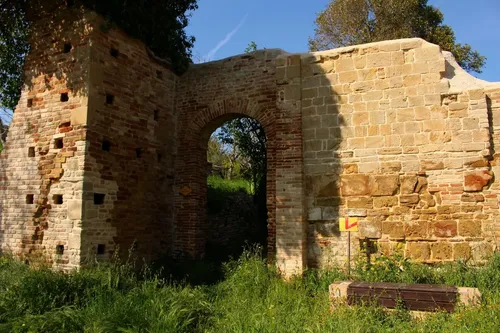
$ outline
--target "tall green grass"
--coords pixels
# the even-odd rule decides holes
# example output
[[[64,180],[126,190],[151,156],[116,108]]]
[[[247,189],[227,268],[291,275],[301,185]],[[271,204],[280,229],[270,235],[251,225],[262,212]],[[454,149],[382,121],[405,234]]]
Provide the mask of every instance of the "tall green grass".
[[[276,269],[262,260],[258,251],[247,251],[238,259],[224,264],[224,280],[211,286],[195,286],[165,278],[147,268],[138,273],[132,269],[133,265],[116,263],[92,266],[67,274],[41,268],[31,268],[13,259],[0,257],[0,332],[212,332],[216,333],[233,332],[494,332],[500,332],[500,255],[495,255],[485,266],[476,268],[460,263],[452,263],[432,267],[410,262],[402,258],[382,257],[369,266],[358,265],[351,278],[359,280],[404,282],[441,283],[463,286],[478,287],[483,294],[483,305],[477,308],[461,309],[452,314],[438,313],[423,320],[414,320],[404,309],[389,313],[377,307],[340,307],[331,311],[328,296],[328,285],[337,280],[347,279],[342,269],[332,269],[327,271],[309,270],[302,276],[288,281],[281,278]]]

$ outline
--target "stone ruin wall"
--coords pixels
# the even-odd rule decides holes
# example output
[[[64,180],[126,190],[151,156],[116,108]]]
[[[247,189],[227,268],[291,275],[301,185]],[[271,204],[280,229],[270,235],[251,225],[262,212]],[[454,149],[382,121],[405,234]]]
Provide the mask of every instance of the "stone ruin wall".
[[[408,257],[430,263],[465,258],[480,261],[495,250],[500,238],[500,223],[497,219],[500,186],[495,176],[500,171],[495,147],[500,146],[500,86],[470,78],[435,46],[419,39],[390,41],[308,54],[287,54],[279,50],[267,50],[194,66],[180,77],[148,53],[143,44],[116,29],[100,30],[102,20],[95,14],[70,11],[64,8],[37,22],[32,50],[26,65],[27,80],[12,123],[4,152],[0,156],[0,250],[22,255],[41,252],[57,266],[71,268],[94,256],[105,260],[117,246],[124,252],[134,244],[141,255],[150,260],[161,253],[184,253],[196,257],[203,254],[205,169],[207,139],[212,130],[236,115],[252,116],[261,122],[269,138],[268,165],[269,252],[286,274],[302,271],[306,264],[315,268],[345,262],[347,236],[338,232],[338,217],[358,217],[361,231],[351,239],[355,253],[361,243],[376,242],[379,250],[390,255],[397,248]]]
[[[0,157],[0,251],[15,253],[31,260],[36,253],[43,253],[46,260],[65,267],[78,267],[80,262],[82,219],[80,212],[74,209],[74,204],[80,202],[83,196],[83,172],[86,150],[86,128],[84,123],[88,102],[87,94],[89,73],[88,66],[90,59],[89,36],[83,21],[60,21],[45,17],[38,22],[35,33],[31,37],[32,48],[25,65],[25,85],[9,129],[7,144]]]
[[[380,252],[391,254],[397,250],[407,257],[429,263],[448,260],[471,259],[477,262],[492,254],[498,244],[500,224],[497,220],[499,199],[498,182],[493,175],[498,171],[494,142],[498,140],[498,115],[500,87],[470,77],[436,46],[419,39],[410,39],[384,42],[303,55],[301,64],[304,155],[309,227],[308,234],[308,262],[312,267],[346,262],[347,234],[338,232],[338,216],[358,217],[360,230],[352,236],[353,249],[358,249],[361,243],[369,248],[376,244]]]
[[[1,251],[14,253],[30,259],[39,255],[62,268],[78,267],[85,259],[108,259],[117,247],[124,253],[134,245],[147,260],[153,255],[167,250],[171,240],[167,230],[173,223],[173,154],[175,131],[174,103],[173,99],[176,76],[166,64],[151,58],[143,44],[115,29],[105,32],[100,28],[105,21],[96,14],[61,7],[52,9],[36,22],[31,38],[33,47],[25,66],[26,82],[11,125],[7,144],[0,158],[0,237]],[[62,148],[56,148],[55,140],[62,140]],[[63,101],[61,94],[67,94],[67,100]]]

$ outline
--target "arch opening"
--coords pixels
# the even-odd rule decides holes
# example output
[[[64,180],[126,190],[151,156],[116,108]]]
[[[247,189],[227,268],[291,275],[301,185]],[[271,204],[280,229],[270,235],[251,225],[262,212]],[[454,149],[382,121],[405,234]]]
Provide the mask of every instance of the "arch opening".
[[[205,222],[204,226],[205,250],[205,258],[212,261],[220,262],[239,257],[245,247],[257,247],[261,249],[263,256],[267,256],[268,243],[268,212],[269,208],[267,202],[267,177],[268,165],[267,158],[268,140],[264,128],[259,121],[253,118],[237,114],[229,114],[216,119],[208,124],[202,132],[201,145],[205,149],[207,162],[205,192]]]

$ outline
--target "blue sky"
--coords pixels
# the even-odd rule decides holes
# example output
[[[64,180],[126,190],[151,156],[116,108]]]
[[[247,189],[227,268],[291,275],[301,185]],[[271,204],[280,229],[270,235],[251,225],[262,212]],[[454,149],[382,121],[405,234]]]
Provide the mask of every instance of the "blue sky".
[[[197,40],[193,51],[195,62],[200,59],[208,59],[215,60],[242,53],[250,41],[255,41],[260,48],[280,48],[290,52],[306,52],[308,37],[313,35],[315,16],[328,5],[329,0],[252,0],[198,0],[199,9],[193,13],[188,29],[188,33],[195,36]],[[436,6],[443,12],[446,24],[450,25],[456,33],[457,42],[469,44],[475,49],[488,58],[482,74],[474,74],[479,78],[490,81],[500,81],[500,12],[500,0],[430,0],[429,4]]]

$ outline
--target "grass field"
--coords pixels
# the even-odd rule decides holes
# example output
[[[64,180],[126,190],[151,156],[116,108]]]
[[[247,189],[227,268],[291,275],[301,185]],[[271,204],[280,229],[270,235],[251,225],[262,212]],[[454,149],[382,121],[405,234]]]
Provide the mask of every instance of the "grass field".
[[[224,264],[225,277],[216,284],[195,286],[165,278],[161,271],[154,272],[148,267],[137,273],[127,263],[97,264],[70,274],[58,273],[45,268],[34,268],[9,258],[0,258],[0,332],[293,332],[500,332],[500,255],[496,255],[482,268],[474,268],[458,263],[431,267],[409,262],[400,258],[381,258],[369,267],[361,265],[355,270],[353,278],[358,280],[427,283],[443,283],[453,285],[478,287],[483,294],[483,304],[480,308],[462,309],[453,314],[439,313],[423,321],[413,320],[407,311],[402,309],[390,314],[377,307],[343,307],[331,312],[328,299],[328,285],[336,280],[347,279],[342,270],[308,271],[303,277],[284,282],[273,268],[269,268],[256,251],[246,251],[242,257]]]

